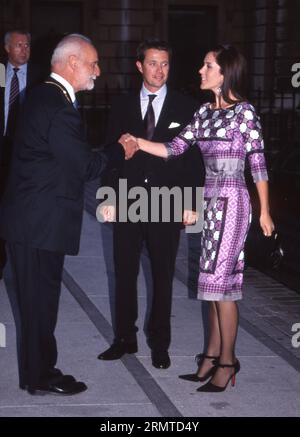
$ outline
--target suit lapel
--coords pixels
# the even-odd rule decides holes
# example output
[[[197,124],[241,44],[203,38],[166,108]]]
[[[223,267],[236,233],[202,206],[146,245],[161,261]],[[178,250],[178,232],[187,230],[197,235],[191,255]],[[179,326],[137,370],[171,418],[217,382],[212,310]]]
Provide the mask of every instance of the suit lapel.
[[[2,87],[0,89],[0,135],[3,136],[4,134],[4,115],[5,97],[5,89],[6,88]],[[5,70],[7,67],[7,63],[5,63]]]
[[[162,132],[163,132],[168,128],[168,124],[170,120],[173,117],[174,109],[172,101],[172,92],[168,89],[165,99],[160,115],[159,119],[154,132],[153,138],[155,139],[156,136],[160,136]]]
[[[32,73],[30,64],[29,62],[27,68],[26,85],[25,92],[25,96],[27,96],[29,90],[30,90],[32,83]]]
[[[135,112],[134,110],[136,117],[136,121],[140,122],[138,123],[143,123],[141,110],[140,93],[136,94],[135,93],[133,101]]]
[[[35,83],[36,83],[37,79],[35,70],[32,64],[29,61],[27,68],[26,86],[26,91],[25,89],[26,95],[28,92]]]
[[[28,62],[27,69],[26,86],[26,94],[27,92],[27,91],[30,87],[31,86],[31,82],[32,74],[30,62],[29,64]]]
[[[4,135],[4,97],[5,89],[6,88],[2,87],[0,89],[0,136]]]
[[[145,135],[145,130],[143,121],[142,116],[141,108],[140,93],[138,93],[133,96],[132,103],[132,108],[128,108],[131,112],[130,116],[132,117],[132,126],[134,126],[137,132],[140,132],[139,136],[140,135]]]

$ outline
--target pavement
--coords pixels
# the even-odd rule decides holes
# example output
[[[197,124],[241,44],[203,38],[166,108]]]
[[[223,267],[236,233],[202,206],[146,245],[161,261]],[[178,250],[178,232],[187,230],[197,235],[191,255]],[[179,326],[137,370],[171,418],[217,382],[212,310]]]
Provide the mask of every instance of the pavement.
[[[89,390],[74,396],[63,396],[44,394],[32,396],[18,388],[15,329],[11,310],[4,283],[0,282],[0,367],[0,417],[96,417],[100,418],[123,417],[165,418],[201,417],[298,417],[300,413],[300,346],[300,335],[292,331],[293,325],[299,323],[294,329],[300,330],[300,295],[250,267],[245,271],[244,298],[239,304],[240,312],[240,323],[236,351],[241,364],[235,388],[228,387],[224,393],[208,394],[196,392],[199,384],[178,379],[178,374],[191,373],[196,370],[194,355],[203,351],[206,335],[206,304],[194,299],[197,273],[199,237],[182,231],[175,272],[172,317],[172,343],[169,351],[172,363],[170,369],[160,370],[153,367],[143,329],[151,287],[149,279],[150,266],[146,251],[143,252],[138,283],[139,291],[138,354],[124,356],[122,360],[107,362],[97,360],[97,355],[108,347],[113,338],[110,306],[113,301],[114,278],[111,246],[112,232],[111,225],[98,223],[92,214],[85,212],[82,232],[80,254],[75,257],[66,257],[61,300],[56,334],[59,354],[57,366],[65,373],[70,373],[87,384]],[[6,272],[6,285],[10,286],[9,272]],[[291,341],[294,334],[294,347]],[[5,329],[6,338],[2,337]]]

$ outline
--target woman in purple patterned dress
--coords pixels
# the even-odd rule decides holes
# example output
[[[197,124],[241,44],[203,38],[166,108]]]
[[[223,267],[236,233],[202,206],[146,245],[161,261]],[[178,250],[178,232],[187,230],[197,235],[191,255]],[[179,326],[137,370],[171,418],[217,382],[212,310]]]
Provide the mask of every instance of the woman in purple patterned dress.
[[[235,355],[235,345],[238,327],[238,309],[236,301],[242,298],[242,289],[244,262],[244,246],[251,219],[251,207],[244,177],[245,160],[248,159],[253,179],[256,185],[260,202],[260,224],[264,234],[269,237],[275,228],[269,213],[267,173],[263,150],[263,142],[260,122],[253,106],[245,100],[243,90],[245,71],[245,59],[233,46],[220,46],[206,54],[203,67],[199,71],[201,78],[201,89],[213,91],[215,98],[215,104],[206,103],[199,108],[190,124],[170,143],[164,144],[154,143],[125,134],[121,140],[130,158],[129,147],[136,148],[161,157],[170,157],[180,155],[192,144],[196,142],[201,150],[206,168],[204,223],[200,261],[200,271],[198,283],[198,298],[209,302],[209,336],[208,347],[205,353],[201,354],[197,373],[190,375],[180,375],[184,380],[203,381],[211,379],[197,391],[215,392],[224,391],[230,380],[234,386],[235,375],[241,367]]]

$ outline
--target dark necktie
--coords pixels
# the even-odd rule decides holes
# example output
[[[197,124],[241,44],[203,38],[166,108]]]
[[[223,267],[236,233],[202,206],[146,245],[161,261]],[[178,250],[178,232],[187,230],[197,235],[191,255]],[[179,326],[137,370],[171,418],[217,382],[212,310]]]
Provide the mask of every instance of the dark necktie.
[[[17,73],[20,69],[15,67],[14,69],[13,67],[14,73],[11,82],[9,100],[9,106],[7,122],[6,135],[10,137],[13,137],[15,132],[16,126],[19,107],[19,82],[18,78]]]
[[[79,105],[77,99],[75,99],[73,103],[74,108],[77,110],[79,110]]]
[[[149,141],[150,140],[152,139],[155,128],[155,116],[153,108],[152,103],[155,97],[158,97],[154,94],[150,94],[149,96],[148,94],[149,100],[147,110],[144,119],[145,128],[146,132],[146,137]]]

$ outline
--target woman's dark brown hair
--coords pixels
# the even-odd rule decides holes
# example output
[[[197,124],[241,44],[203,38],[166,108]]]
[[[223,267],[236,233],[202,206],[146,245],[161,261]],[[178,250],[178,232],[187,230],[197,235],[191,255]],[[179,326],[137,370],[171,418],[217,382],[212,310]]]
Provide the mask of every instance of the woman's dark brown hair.
[[[223,99],[228,103],[234,103],[237,101],[246,101],[246,85],[247,67],[245,58],[234,46],[228,45],[220,45],[211,51],[216,55],[216,61],[221,69],[221,73],[224,77],[224,81],[221,87]],[[230,91],[232,94],[236,100],[232,100],[230,97]]]

